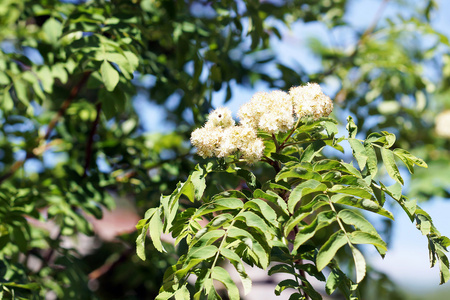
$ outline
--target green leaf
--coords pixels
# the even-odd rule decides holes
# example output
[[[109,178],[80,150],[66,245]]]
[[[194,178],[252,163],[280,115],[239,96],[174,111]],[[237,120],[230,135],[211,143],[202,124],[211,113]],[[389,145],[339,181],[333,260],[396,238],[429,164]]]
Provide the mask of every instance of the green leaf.
[[[440,284],[444,284],[445,283],[450,279],[449,262],[448,258],[445,252],[447,252],[445,248],[443,248],[440,242],[434,242],[438,240],[436,239],[431,239],[431,240],[434,245],[436,249],[436,253],[439,259],[440,279]]]
[[[158,208],[150,208],[145,212],[144,219],[142,220],[147,221],[153,216],[154,212],[155,214],[158,210]],[[137,229],[139,229],[141,228],[138,228],[136,225]]]
[[[327,132],[329,136],[333,136],[337,134],[338,133],[338,129],[334,121],[335,120],[329,121],[323,121],[322,124]]]
[[[302,154],[300,158],[300,161],[305,162],[311,162],[315,156],[317,156],[326,145],[326,144],[324,141],[320,140],[312,143],[308,146]]]
[[[335,232],[320,249],[317,255],[316,264],[318,271],[322,271],[334,257],[339,249],[346,244],[347,244],[347,240],[345,234],[340,230]]]
[[[394,134],[384,131],[380,132],[382,133],[374,132],[372,133],[367,137],[366,142],[371,143],[379,143],[387,148],[388,148],[392,147],[396,140],[396,138]]]
[[[235,226],[229,229],[227,233],[228,233],[228,237],[233,238],[238,238],[242,240],[246,245],[254,254],[252,257],[257,265],[264,269],[266,269],[269,263],[269,259],[270,249],[266,248],[262,246],[264,243],[267,244],[267,242],[264,237],[260,238],[257,233],[251,233],[248,228],[244,223],[245,229],[240,228],[236,227],[237,223],[235,223]]]
[[[27,94],[28,89],[26,83],[22,80],[17,78],[13,78],[13,85],[15,93],[17,97],[23,104],[28,106],[29,105],[28,92]]]
[[[351,246],[353,257],[355,263],[356,273],[356,283],[360,283],[364,278],[366,273],[366,263],[364,257],[360,251],[355,247]]]
[[[191,176],[193,175],[189,176],[187,180],[182,184],[182,188],[180,189],[179,194],[182,194],[186,196],[189,200],[189,201],[193,203],[195,200],[195,188],[193,182],[192,184]]]
[[[255,175],[251,172],[245,169],[237,168],[236,173],[239,176],[245,180],[247,184],[247,186],[254,190],[261,187],[261,185],[257,180]]]
[[[303,295],[299,293],[294,293],[292,294],[291,294],[288,300],[301,300],[305,299]]]
[[[416,219],[418,229],[420,230],[423,235],[427,235],[430,234],[432,226],[432,223],[430,219],[426,216],[422,214],[417,214]]]
[[[152,217],[150,220],[148,228],[149,228],[150,236],[154,246],[160,252],[166,252],[161,242],[161,235],[163,231],[163,224],[160,217],[159,212],[156,212]]]
[[[227,213],[223,213],[211,220],[211,221],[208,225],[209,228],[215,229],[220,227],[232,220],[235,217],[232,215]]]
[[[161,291],[157,296],[155,299],[156,300],[166,300],[170,299],[173,295],[175,293],[166,291]]]
[[[275,179],[277,182],[284,179],[289,178],[295,178],[308,179],[321,180],[321,175],[316,172],[300,167],[292,166],[294,167],[286,167],[284,168],[276,175]]]
[[[296,269],[306,271],[309,275],[314,276],[317,280],[321,281],[325,281],[326,279],[323,273],[318,271],[315,265],[310,263],[304,263],[302,264],[296,264],[294,265]]]
[[[317,231],[331,224],[336,221],[336,216],[334,212],[330,211],[324,211],[319,213],[315,219],[308,225],[300,229],[296,236],[294,241],[293,252],[297,250],[304,243],[314,236]]]
[[[196,166],[196,171],[193,172],[191,176],[191,180],[194,186],[195,193],[195,197],[199,202],[202,197],[206,186],[206,178],[207,172],[205,168],[203,168],[199,165]]]
[[[414,172],[414,165],[418,165],[418,166],[426,168],[428,167],[426,163],[421,159],[416,157],[407,151],[399,148],[395,148],[393,152],[395,156],[396,156],[401,159],[404,164],[405,164],[411,174],[415,173]]]
[[[328,205],[329,200],[328,196],[323,194],[319,194],[312,200],[307,204],[299,207],[284,225],[283,232],[285,236],[288,236],[295,226],[299,224],[304,218],[311,215],[312,211],[316,210],[324,205]]]
[[[318,172],[323,171],[327,171],[335,169],[336,170],[345,170],[339,161],[330,159],[324,159],[314,163],[313,168],[314,171]]]
[[[298,158],[294,156],[277,153],[271,153],[271,158],[272,158],[277,161],[279,161],[283,163],[295,162],[299,162],[299,160]]]
[[[330,188],[326,191],[333,193],[337,193],[346,194],[369,199],[372,197],[372,194],[367,191],[366,189],[353,186],[335,185]]]
[[[269,181],[263,184],[262,189],[266,190],[269,189],[269,190],[272,189],[272,190],[277,189],[288,191],[290,191],[290,188],[286,187],[287,184],[282,182],[283,183],[275,183],[271,181]]]
[[[378,234],[374,234],[366,232],[359,231],[355,231],[348,235],[350,240],[352,244],[371,244],[382,250],[383,255],[385,254],[387,250],[387,246],[385,242],[381,239]]]
[[[382,134],[384,134],[386,141],[386,147],[389,148],[393,146],[396,140],[396,136],[394,134],[384,131],[382,131]]]
[[[244,211],[238,215],[238,217],[242,217],[241,216],[245,218],[245,222],[247,226],[252,227],[259,231],[263,234],[269,234],[269,230],[268,226],[263,219],[254,213],[250,211]],[[269,236],[265,236],[270,238],[270,234]]]
[[[397,182],[390,186],[386,186],[382,183],[380,181],[380,184],[383,190],[390,196],[394,199],[396,200],[400,200],[402,196],[402,186]]]
[[[48,40],[51,44],[55,44],[59,41],[60,35],[61,37],[63,27],[61,23],[54,18],[50,18],[43,24],[42,28],[45,33],[46,33]]]
[[[200,230],[191,241],[190,246],[191,247],[201,247],[209,245],[213,243],[218,239],[224,236],[226,231],[222,230],[214,230],[204,233],[204,231]]]
[[[67,83],[68,78],[68,74],[63,64],[54,64],[51,69],[51,73],[53,78],[58,78],[63,84]]]
[[[147,225],[143,227],[142,228],[141,232],[138,236],[136,240],[136,250],[138,257],[144,261],[146,260],[145,247],[145,241],[148,229],[148,225]]]
[[[114,90],[117,85],[119,81],[119,74],[115,68],[107,61],[105,59],[102,64],[100,70],[101,76],[102,74],[102,79],[105,85],[106,89],[110,92]]]
[[[288,202],[288,208],[291,213],[293,213],[296,205],[302,198],[303,197],[311,193],[323,191],[327,189],[326,185],[318,181],[312,179],[307,181],[303,182],[294,188],[289,197]]]
[[[39,69],[38,74],[40,81],[41,84],[43,88],[47,93],[51,93],[53,90],[54,79],[51,72],[50,68],[48,66],[44,66]],[[36,89],[34,89],[37,94],[39,93],[40,87],[36,87]],[[43,98],[46,96],[41,95],[41,98]]]
[[[310,300],[320,300],[324,299],[322,297],[314,288],[308,281],[306,278],[301,277],[302,284],[298,287],[301,289],[312,299]],[[304,299],[303,297],[299,299]]]
[[[359,140],[353,138],[349,138],[348,141],[353,151],[353,155],[356,159],[360,170],[364,170],[367,160],[368,160],[368,156],[365,148]]]
[[[206,203],[199,208],[195,214],[195,217],[197,217],[213,212],[225,210],[241,209],[243,207],[243,203],[241,199],[233,198],[219,198],[221,199],[214,200],[208,203]]]
[[[183,300],[190,299],[190,295],[189,291],[186,286],[187,285],[183,285],[175,294],[175,300]]]
[[[317,172],[324,171],[329,171],[334,170],[346,173],[352,175],[356,176],[358,178],[362,178],[361,174],[356,168],[349,164],[335,160],[325,159],[319,161],[314,164],[313,169],[313,170]]]
[[[277,264],[270,268],[268,272],[268,275],[271,276],[274,274],[278,273],[295,274],[296,271],[295,270],[291,265],[285,264]]]
[[[341,194],[338,194],[331,197],[331,201],[334,203],[347,205],[355,207],[376,213],[391,219],[394,220],[392,213],[383,208],[376,202],[369,199],[359,199],[354,197]]]
[[[357,229],[362,231],[374,234],[377,234],[377,232],[373,225],[360,214],[352,210],[346,209],[342,209],[344,210],[339,211],[338,216],[344,223],[355,226]]]
[[[393,152],[385,148],[381,148],[381,154],[384,164],[385,167],[390,177],[403,185],[404,183],[396,164],[395,161]]]
[[[11,97],[9,90],[5,88],[3,91],[3,109],[6,113],[7,112],[11,111],[14,107],[14,103],[12,98]]]
[[[365,142],[364,145],[365,151],[366,149],[367,161],[367,166],[372,178],[373,179],[376,175],[378,171],[378,162],[376,153],[372,144],[368,143]]]
[[[220,251],[222,256],[226,258],[232,263],[236,270],[239,274],[244,290],[244,294],[248,294],[250,291],[252,286],[252,282],[250,278],[245,271],[244,265],[242,264],[240,256],[231,250],[227,248],[222,248]]]
[[[289,214],[286,203],[279,195],[269,189],[267,192],[265,192],[259,189],[254,191],[253,196],[253,197],[258,198],[264,199],[274,204],[275,204],[275,208],[279,207],[281,209],[276,211],[278,212],[278,213],[287,215]]]
[[[168,234],[174,224],[173,223],[178,213],[179,201],[178,203],[179,198],[181,195],[182,188],[182,184],[180,182],[177,185],[177,187],[174,191],[170,196],[161,196],[161,198],[160,202],[162,205],[162,211],[164,214],[164,232]]]
[[[211,273],[212,278],[221,282],[222,282],[227,290],[228,294],[230,300],[238,300],[240,299],[239,290],[234,282],[231,278],[227,271],[221,267],[217,266],[215,266]]]
[[[362,178],[362,176],[360,172],[352,165],[347,163],[341,162],[339,163],[345,168],[346,172],[359,178]]]
[[[215,245],[210,245],[206,246],[197,248],[192,248],[188,253],[186,257],[186,263],[190,260],[200,259],[202,260],[207,259],[213,256],[217,253],[218,249]]]
[[[327,279],[326,285],[325,288],[327,294],[330,295],[340,286],[341,290],[346,297],[346,299],[350,299],[350,292],[347,286],[346,285],[346,281],[348,281],[348,279],[345,274],[341,271],[333,268]]]
[[[407,197],[403,196],[401,196],[401,198],[397,200],[397,199],[394,198],[399,204],[408,216],[412,222],[414,221],[416,209],[417,209],[417,205],[416,200],[408,200]]]
[[[250,192],[249,192],[245,190],[229,190],[221,192],[220,193],[213,196],[213,200],[215,200],[223,198],[241,198],[247,200],[251,199],[250,198]]]
[[[244,208],[249,207],[251,207],[257,211],[261,212],[265,219],[269,224],[273,224],[276,228],[278,226],[277,215],[274,209],[268,204],[264,201],[260,199],[252,199],[252,200],[245,203]]]
[[[38,290],[40,289],[40,285],[37,283],[31,283],[21,284],[13,282],[2,282],[2,285],[10,287],[26,289],[31,290]]]
[[[278,297],[281,293],[281,292],[288,288],[296,289],[300,286],[299,285],[296,280],[291,279],[287,279],[282,281],[275,287],[275,293]]]

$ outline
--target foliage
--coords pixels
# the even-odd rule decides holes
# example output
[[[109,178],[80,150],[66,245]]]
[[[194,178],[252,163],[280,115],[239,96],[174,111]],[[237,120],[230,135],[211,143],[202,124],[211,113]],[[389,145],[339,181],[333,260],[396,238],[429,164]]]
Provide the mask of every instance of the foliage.
[[[416,170],[399,201],[430,238],[430,248],[437,262],[445,262],[441,246],[447,243],[429,223],[429,217],[405,197],[424,201],[434,196],[449,197],[449,139],[434,135],[435,114],[450,107],[447,96],[450,72],[447,38],[435,29],[432,20],[438,4],[432,0],[422,1],[419,6],[403,1],[382,1],[402,10],[406,15],[373,22],[365,31],[354,26],[347,16],[353,4],[349,1],[210,1],[0,0],[0,283],[4,298],[93,298],[150,299],[156,296],[163,279],[163,272],[190,248],[182,240],[176,248],[165,242],[157,245],[172,255],[161,255],[151,244],[138,249],[148,257],[144,263],[134,255],[134,243],[139,232],[125,232],[111,240],[103,240],[94,219],[103,219],[120,199],[130,199],[140,215],[151,209],[153,223],[167,231],[169,210],[159,206],[160,195],[172,192],[179,181],[192,182],[194,193],[187,183],[179,187],[197,201],[190,203],[182,196],[179,208],[188,209],[177,217],[187,218],[201,207],[198,186],[204,179],[199,172],[208,172],[204,195],[217,195],[225,190],[235,190],[245,180],[252,194],[245,189],[233,197],[241,200],[244,218],[234,209],[226,210],[224,224],[245,224],[250,215],[266,219],[259,204],[246,204],[258,199],[256,191],[275,201],[279,198],[268,191],[282,192],[289,181],[303,181],[286,165],[294,155],[287,146],[282,153],[270,152],[272,160],[282,163],[284,169],[278,172],[258,163],[251,172],[227,161],[215,166],[201,163],[191,175],[196,164],[187,140],[192,129],[202,123],[207,112],[220,101],[224,103],[236,98],[236,87],[251,87],[263,83],[269,88],[286,90],[306,82],[337,83],[338,89],[334,95],[337,120],[343,125],[342,116],[352,115],[361,133],[350,138],[363,177],[380,167],[376,162],[390,161],[389,174],[402,181],[392,160],[405,163],[397,167],[399,171],[413,170],[414,157],[398,149],[403,148],[427,161],[429,168]],[[311,49],[320,62],[320,68],[312,71],[301,62],[282,60],[286,54],[273,48],[274,42],[289,37],[306,37],[305,31],[290,32],[298,23],[324,26],[332,36],[344,28],[354,37],[350,45],[328,44],[320,34],[298,47]],[[145,110],[148,102],[159,106],[175,130],[157,133],[158,128],[147,128]],[[398,186],[373,186],[366,181],[381,207],[384,193],[394,198],[399,195]],[[337,230],[337,220],[311,237],[311,241],[319,238],[318,247]],[[343,247],[336,258],[347,275],[352,273],[344,267],[352,258],[351,247]],[[254,228],[247,240],[286,233],[272,230],[271,223],[264,220],[269,231],[263,233]],[[321,145],[312,143],[309,166],[324,158],[318,151]],[[290,210],[275,212],[277,225],[287,222]],[[194,221],[188,231],[183,231],[183,224],[175,224],[180,236],[199,230]],[[302,125],[306,133],[330,122],[323,120],[316,124]],[[430,77],[425,71],[435,64],[439,72]],[[246,260],[261,263],[256,254],[246,254]],[[275,178],[278,173],[282,177],[268,185],[258,184]],[[218,264],[215,277],[226,278]],[[338,213],[348,204],[332,204]],[[307,264],[304,271],[321,276]],[[343,167],[335,166],[345,176],[352,176]],[[142,105],[136,100],[136,96],[150,100]],[[266,256],[269,245],[259,241]],[[92,244],[81,243],[87,234]],[[377,228],[386,242],[389,236]],[[354,138],[369,137],[363,143]],[[369,285],[367,276],[360,286]],[[218,247],[219,237],[210,246]],[[353,226],[342,221],[346,230]],[[292,284],[289,280],[278,291]],[[213,233],[219,228],[205,227]],[[331,186],[332,178],[322,183]],[[388,130],[396,135],[378,133]],[[328,204],[313,211],[332,207]],[[329,149],[334,137],[326,142]],[[324,171],[314,171],[322,178]],[[275,249],[286,249],[275,243]],[[307,179],[323,182],[318,177]],[[157,221],[159,210],[162,224]],[[152,242],[158,240],[152,232]],[[298,249],[308,249],[305,243]],[[298,219],[299,229],[304,220]]]
[[[427,167],[426,162],[399,148],[391,149],[396,140],[394,135],[386,132],[370,134],[364,141],[356,139],[357,127],[349,116],[347,127],[349,133],[348,138],[336,138],[337,128],[333,119],[304,122],[300,120],[291,132],[271,136],[261,132],[266,144],[265,161],[275,169],[275,173],[264,182],[259,182],[258,177],[248,169],[239,167],[239,154],[225,159],[215,164],[197,165],[196,169],[185,182],[179,184],[170,196],[162,196],[160,206],[149,209],[137,226],[141,232],[137,239],[137,254],[145,260],[145,242],[148,231],[155,249],[165,252],[161,239],[162,234],[171,234],[175,241],[175,245],[185,243],[187,247],[176,263],[167,270],[157,299],[181,298],[207,299],[220,299],[215,282],[219,281],[226,287],[229,299],[240,299],[239,291],[228,272],[220,264],[224,259],[233,265],[240,276],[245,293],[251,288],[251,281],[245,270],[243,263],[265,269],[271,266],[267,274],[286,273],[293,277],[279,283],[275,289],[277,295],[289,288],[296,289],[289,299],[323,299],[308,280],[305,274],[326,282],[326,292],[331,295],[338,287],[346,299],[359,299],[357,285],[364,279],[366,272],[366,262],[357,244],[372,244],[383,258],[386,254],[387,244],[362,212],[372,212],[394,220],[394,215],[384,207],[388,198],[397,202],[428,240],[432,267],[439,260],[441,284],[450,279],[448,259],[445,254],[450,239],[439,234],[428,214],[420,208],[414,200],[409,200],[402,192],[402,179],[395,158],[404,163],[412,174],[414,166]],[[205,192],[209,175],[218,172],[226,172],[242,179],[244,183],[242,190],[227,190],[210,194]],[[322,152],[326,146],[342,151],[342,141],[347,141],[351,147],[359,169],[341,160],[327,158]],[[340,268],[337,253],[343,246],[348,246],[354,261],[354,269],[348,272],[354,276],[346,275]],[[379,163],[383,165],[389,175],[396,183],[388,187],[377,179]],[[190,294],[188,287],[190,275],[196,275],[195,290]],[[327,266],[331,270],[327,279],[323,271]],[[317,234],[329,227],[325,236]]]

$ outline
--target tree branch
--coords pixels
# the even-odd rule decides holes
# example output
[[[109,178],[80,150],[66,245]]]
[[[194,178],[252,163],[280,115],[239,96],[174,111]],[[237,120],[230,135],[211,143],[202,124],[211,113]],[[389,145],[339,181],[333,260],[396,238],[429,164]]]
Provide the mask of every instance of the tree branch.
[[[91,280],[95,280],[102,276],[112,269],[124,262],[128,257],[134,253],[133,247],[132,249],[131,247],[127,249],[117,258],[111,260],[107,260],[103,265],[96,269],[92,271],[88,274],[88,278]]]
[[[76,86],[72,88],[68,97],[62,104],[56,115],[52,119],[48,125],[45,136],[37,138],[37,142],[39,145],[42,140],[47,141],[50,136],[52,131],[55,127],[59,120],[65,113],[67,109],[78,94],[80,90],[84,85],[92,72],[88,71],[84,72],[83,76]],[[0,177],[0,185],[7,179],[13,175],[23,165],[27,159],[36,156],[32,153],[36,152],[40,154],[46,150],[46,147],[36,146],[32,151],[27,151],[26,157],[22,160],[16,161],[10,168],[7,172]]]
[[[65,112],[72,102],[76,97],[83,86],[85,84],[91,73],[90,71],[83,73],[83,76],[77,85],[74,86],[71,90],[69,96],[63,103],[57,113],[50,122],[47,128],[46,135],[45,133],[44,140],[48,139],[52,131],[58,122],[61,117],[65,114]]]
[[[92,126],[89,136],[86,148],[86,158],[84,168],[83,178],[87,176],[87,172],[91,161],[92,155],[92,148],[94,136],[99,122],[102,105],[102,103],[98,103],[96,106],[96,112],[97,114]]]

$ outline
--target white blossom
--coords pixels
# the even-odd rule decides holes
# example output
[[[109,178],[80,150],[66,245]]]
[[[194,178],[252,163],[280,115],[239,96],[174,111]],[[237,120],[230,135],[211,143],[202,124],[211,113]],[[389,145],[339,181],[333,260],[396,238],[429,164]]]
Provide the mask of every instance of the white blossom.
[[[332,112],[333,108],[333,104],[330,98],[323,93],[320,87],[317,83],[309,83],[304,86],[292,87],[289,92],[289,93],[292,98],[295,113],[298,118],[312,117],[313,119],[317,119],[328,116]]]
[[[258,128],[259,121],[262,115],[266,105],[268,97],[268,93],[264,92],[259,92],[254,94],[249,102],[242,105],[238,112],[238,116],[242,125],[247,126],[254,128]]]
[[[238,115],[241,121],[241,124],[265,131],[271,133],[285,132],[293,127],[294,121],[292,101],[287,93],[280,91],[274,91],[270,93],[256,93],[252,98],[250,102],[243,105],[239,110]]]
[[[197,129],[192,132],[191,137],[191,143],[197,148],[197,152],[200,156],[204,157],[208,157],[217,156],[222,138],[223,130],[221,127],[203,127]]]
[[[244,158],[247,162],[251,164],[261,160],[265,147],[263,141],[259,138],[256,139],[251,141],[241,148]]]
[[[218,108],[210,113],[208,116],[207,121],[205,125],[205,127],[220,127],[224,128],[232,126],[235,124],[235,121],[233,120],[231,110],[227,108]]]
[[[257,137],[257,129],[270,134],[289,131],[293,128],[296,118],[311,117],[315,119],[329,115],[333,108],[333,104],[328,96],[324,95],[319,85],[315,83],[309,83],[305,86],[293,87],[288,94],[282,91],[264,92],[259,92],[253,95],[250,101],[241,106],[238,113],[240,124],[236,126],[229,108],[219,108],[210,113],[204,127],[192,131],[191,141],[202,157],[227,157],[239,152],[247,163],[254,163],[262,159],[265,147],[263,140]]]

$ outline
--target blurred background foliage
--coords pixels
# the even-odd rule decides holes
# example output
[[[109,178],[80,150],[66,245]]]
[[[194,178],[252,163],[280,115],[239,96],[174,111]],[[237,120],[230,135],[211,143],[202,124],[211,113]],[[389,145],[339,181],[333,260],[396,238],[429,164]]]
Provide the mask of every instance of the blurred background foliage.
[[[149,245],[146,263],[136,257],[134,247],[136,235],[134,226],[145,210],[158,204],[161,193],[169,193],[179,180],[185,180],[199,159],[189,144],[190,131],[204,123],[205,115],[214,107],[242,97],[236,90],[260,87],[285,90],[312,81],[321,83],[335,101],[335,118],[343,122],[350,113],[364,135],[374,131],[389,130],[397,135],[397,145],[424,159],[430,169],[417,171],[408,184],[408,196],[425,202],[436,197],[450,198],[450,116],[444,112],[450,110],[450,57],[448,37],[434,28],[433,15],[439,8],[439,1],[431,1],[376,0],[378,11],[362,12],[370,23],[362,29],[349,22],[350,11],[357,1],[335,0],[247,1],[57,0],[0,0],[0,284],[5,298],[88,299],[151,299],[156,295],[165,269],[176,261],[176,249],[171,249],[172,255],[163,257]],[[366,299],[399,299],[403,297],[388,278],[374,271],[366,280]],[[236,187],[239,183],[224,177],[210,179],[219,189]],[[290,53],[299,57],[308,52],[315,66],[311,68],[307,59],[286,63],[285,56]],[[320,26],[316,36],[306,38],[298,26]],[[279,43],[291,39],[303,41],[288,49],[280,47]],[[164,122],[149,128],[149,119],[162,117]],[[382,14],[394,6],[401,14]],[[384,231],[389,235],[389,223]]]

